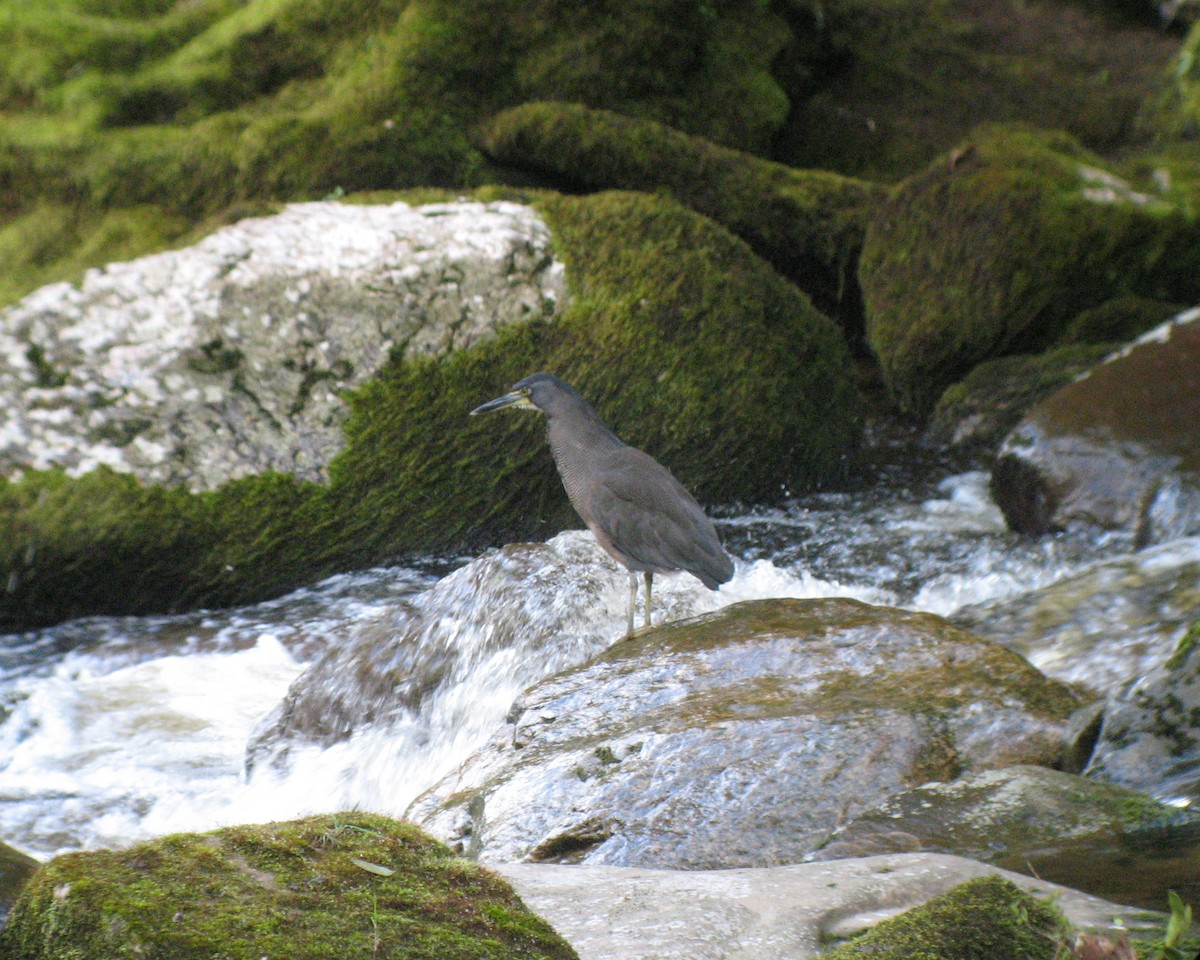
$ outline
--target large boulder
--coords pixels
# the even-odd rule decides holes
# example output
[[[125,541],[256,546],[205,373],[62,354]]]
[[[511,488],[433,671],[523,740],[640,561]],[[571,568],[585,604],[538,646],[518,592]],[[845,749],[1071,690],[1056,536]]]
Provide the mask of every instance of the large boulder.
[[[608,960],[780,960],[806,960],[822,955],[832,944],[857,935],[945,895],[964,884],[982,880],[999,895],[991,904],[1029,904],[1017,891],[1054,902],[1074,928],[1114,935],[1123,927],[1140,933],[1151,927],[1145,912],[959,857],[931,854],[902,854],[786,866],[712,871],[541,864],[500,864],[493,868],[512,883],[525,902],[558,929],[584,957]],[[958,896],[956,922],[977,930],[989,927],[991,937],[1010,935],[1024,924],[1019,910],[1006,909],[1003,917],[983,903]],[[980,954],[948,951],[945,960],[963,960]],[[909,952],[907,958],[932,956]]]
[[[363,813],[344,813],[291,822],[226,828],[207,834],[176,834],[119,851],[103,850],[61,855],[43,866],[28,883],[0,936],[0,955],[28,960],[120,960],[151,956],[185,960],[209,960],[214,957],[283,957],[306,960],[335,956],[349,960],[394,958],[439,960],[459,954],[489,960],[576,958],[576,952],[543,921],[528,911],[506,881],[476,865],[463,861],[410,825]]]
[[[511,715],[512,728],[499,730],[482,749],[415,803],[407,813],[436,834],[489,861],[524,860],[697,868],[731,867],[797,861],[825,841],[836,826],[887,796],[928,780],[1019,762],[1057,763],[1065,750],[1065,719],[1081,702],[1068,688],[1039,674],[1017,656],[955,628],[939,617],[833,599],[748,602],[659,629],[532,686]]]
[[[817,7],[790,6],[796,42],[790,59],[780,61],[776,72],[795,77],[802,90],[776,143],[780,157],[788,163],[890,181],[905,177],[951,147],[981,122],[1020,122],[1067,131],[1090,148],[1106,154],[1120,150],[1136,138],[1137,121],[1147,99],[1159,94],[1178,48],[1178,38],[1165,33],[1154,17],[1114,16],[1111,8],[1123,0],[1078,4],[1034,4],[1011,0],[933,6],[927,3],[879,3],[872,0],[832,0]],[[1172,6],[1192,0],[1167,0]]]
[[[866,226],[885,194],[884,187],[820,170],[799,170],[689,135],[656,122],[566,103],[529,103],[501,113],[490,121],[483,137],[484,148],[496,161],[547,177],[564,188],[662,190],[726,226],[814,298],[820,308],[849,328],[854,340],[861,338],[861,306],[855,281],[858,256]]]
[[[1200,310],[1192,310],[1150,332],[1117,355],[1033,408],[1002,444],[993,471],[992,490],[1010,525],[1021,532],[1041,533],[1077,524],[1129,532],[1140,546],[1200,532]]]
[[[59,467],[75,477],[102,464],[149,482],[210,491],[237,477],[273,471],[312,481],[328,480],[328,464],[342,448],[348,408],[342,396],[375,376],[394,352],[439,358],[492,336],[505,324],[562,314],[567,298],[564,265],[552,253],[550,229],[530,206],[504,202],[456,202],[413,206],[397,204],[294,203],[272,217],[246,219],[217,231],[193,246],[87,272],[82,283],[46,286],[0,314],[0,396],[4,397],[4,429],[0,436],[0,477]]]
[[[0,629],[97,612],[124,613],[250,601],[342,569],[387,562],[402,554],[460,549],[543,536],[576,522],[546,448],[543,429],[533,418],[469,419],[466,412],[536,369],[551,369],[574,383],[628,442],[653,452],[704,502],[766,501],[845,473],[857,443],[859,403],[848,350],[833,323],[726,229],[668,199],[626,192],[583,197],[531,196],[538,213],[504,204],[454,203],[423,214],[404,207],[359,214],[307,207],[152,263],[178,272],[189,303],[175,309],[177,347],[155,345],[148,361],[138,332],[161,332],[172,288],[145,265],[112,270],[124,287],[95,276],[78,292],[59,286],[9,310],[10,407],[40,432],[9,422],[13,456],[6,468],[27,473],[0,490]],[[479,235],[480,257],[458,259],[448,238],[434,253],[402,240],[363,247],[332,230],[318,242],[343,246],[345,257],[330,263],[313,254],[313,224],[375,222],[378,238],[417,222],[433,238],[435,212],[460,227],[472,215],[500,229]],[[289,350],[273,357],[263,342],[267,316],[274,330],[292,332]],[[257,255],[243,258],[251,234],[255,249],[279,247],[274,274]],[[545,241],[565,265],[565,291]],[[77,477],[64,475],[99,461],[102,467]]]
[[[890,391],[902,408],[925,415],[944,389],[986,359],[1010,353],[1035,352],[1060,338],[1066,325],[1082,310],[1128,293],[1188,303],[1200,298],[1200,276],[1193,268],[1200,256],[1200,227],[1172,195],[1139,190],[1117,176],[1098,159],[1065,135],[1012,127],[990,127],[978,129],[969,140],[900,185],[869,226],[860,262],[868,342],[877,355]]]

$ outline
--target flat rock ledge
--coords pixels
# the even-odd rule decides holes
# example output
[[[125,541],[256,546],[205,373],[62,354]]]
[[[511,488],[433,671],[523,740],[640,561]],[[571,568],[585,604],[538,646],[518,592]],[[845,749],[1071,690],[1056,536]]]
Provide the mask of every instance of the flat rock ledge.
[[[318,483],[341,446],[345,403],[339,394],[368,380],[392,355],[440,355],[489,337],[503,323],[557,314],[566,298],[564,266],[552,255],[550,230],[533,208],[513,203],[461,201],[414,207],[404,203],[362,206],[328,202],[291,204],[275,216],[247,219],[218,230],[193,246],[88,271],[80,286],[62,283],[41,288],[0,314],[0,477],[58,467],[76,476],[102,465],[150,481],[208,491],[241,476],[276,470]]]
[[[1147,913],[961,857],[932,854],[901,854],[766,868],[696,871],[540,864],[492,864],[491,868],[509,880],[525,903],[570,942],[582,960],[803,960],[828,949],[832,940],[853,936],[976,877],[998,875],[1038,897],[1051,897],[1075,927],[1096,932],[1115,932],[1114,919],[1135,931],[1146,926]]]

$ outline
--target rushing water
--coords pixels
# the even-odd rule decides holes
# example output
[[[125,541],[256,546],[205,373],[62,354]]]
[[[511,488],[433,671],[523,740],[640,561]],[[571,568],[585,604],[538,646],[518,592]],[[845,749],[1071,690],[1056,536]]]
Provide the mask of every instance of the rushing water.
[[[0,839],[40,857],[71,849],[119,845],[165,832],[285,818],[308,812],[357,807],[395,814],[487,737],[523,687],[545,673],[580,660],[620,635],[624,624],[624,573],[616,571],[595,590],[570,591],[587,576],[583,568],[533,590],[531,571],[498,565],[484,589],[472,580],[474,567],[440,581],[429,569],[388,568],[341,576],[275,601],[241,609],[152,618],[91,618],[0,640]],[[717,522],[738,563],[736,577],[716,595],[686,577],[664,578],[657,598],[671,614],[688,613],[754,597],[843,595],[942,613],[1038,587],[1129,547],[1119,539],[1067,535],[1027,540],[1009,533],[987,492],[987,475],[972,471],[934,479],[884,473],[863,491],[811,495],[783,509],[726,512]],[[298,675],[326,649],[365,629],[379,629],[420,618],[422,642],[450,644],[465,652],[455,673],[414,715],[366,729],[331,747],[295,750],[285,773],[263,763],[248,780],[244,770],[246,743]],[[542,655],[514,657],[502,633],[506,622],[513,633],[542,635]],[[568,561],[585,536],[575,532],[553,541]]]

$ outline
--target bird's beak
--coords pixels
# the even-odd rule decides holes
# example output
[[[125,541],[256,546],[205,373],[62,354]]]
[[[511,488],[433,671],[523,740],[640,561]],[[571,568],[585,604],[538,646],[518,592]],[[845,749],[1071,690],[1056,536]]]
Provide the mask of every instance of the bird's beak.
[[[529,399],[525,392],[517,390],[485,403],[469,412],[472,416],[500,409],[515,404],[518,408],[533,409],[538,409]]]

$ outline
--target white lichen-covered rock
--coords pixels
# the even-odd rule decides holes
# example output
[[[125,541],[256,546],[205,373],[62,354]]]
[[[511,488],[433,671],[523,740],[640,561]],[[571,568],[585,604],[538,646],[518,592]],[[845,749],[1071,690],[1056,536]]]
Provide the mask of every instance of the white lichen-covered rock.
[[[393,353],[439,355],[484,339],[507,322],[554,314],[565,300],[565,270],[553,256],[550,231],[535,211],[520,204],[463,201],[415,207],[402,203],[361,207],[330,202],[289,205],[278,215],[241,221],[210,235],[193,247],[88,271],[81,285],[57,284],[36,291],[0,314],[0,477],[59,466],[76,475],[103,464],[149,481],[210,490],[235,477],[275,470],[318,481],[341,446],[345,405],[339,393],[370,378]]]

